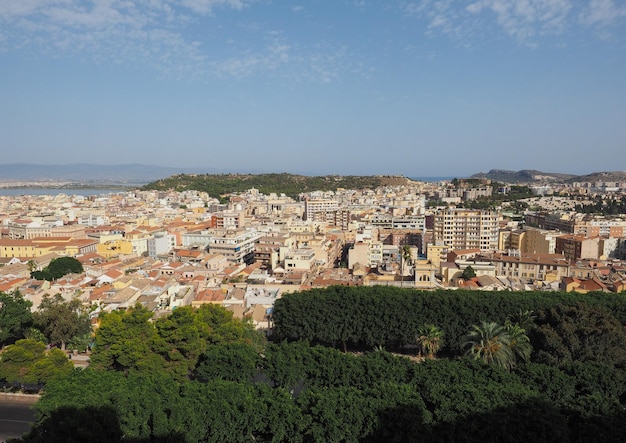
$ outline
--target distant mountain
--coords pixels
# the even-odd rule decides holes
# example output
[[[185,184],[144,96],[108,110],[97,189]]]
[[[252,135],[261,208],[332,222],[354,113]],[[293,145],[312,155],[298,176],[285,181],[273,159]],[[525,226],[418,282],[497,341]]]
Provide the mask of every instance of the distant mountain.
[[[626,181],[626,172],[600,172],[584,175],[580,175],[556,173],[543,172],[535,170],[524,170],[516,171],[493,169],[486,173],[482,172],[473,175],[469,178],[481,178],[490,179],[494,181],[509,183],[525,183],[529,184],[548,183],[567,183],[578,182],[615,181],[619,182]]]
[[[80,163],[80,164],[51,165],[35,164],[0,164],[0,181],[48,181],[52,182],[65,181],[102,184],[111,183],[119,184],[128,183],[146,183],[176,174],[185,173],[207,173],[207,169],[164,167],[139,164],[101,165]]]

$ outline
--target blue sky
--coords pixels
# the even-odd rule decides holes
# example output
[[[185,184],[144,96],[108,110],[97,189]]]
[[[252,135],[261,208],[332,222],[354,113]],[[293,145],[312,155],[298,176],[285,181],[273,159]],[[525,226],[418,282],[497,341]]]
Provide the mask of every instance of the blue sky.
[[[426,0],[422,1],[312,0],[302,2],[249,0],[0,0],[0,150],[2,163],[49,163],[142,164],[203,168],[210,172],[288,172],[310,174],[401,174],[409,176],[463,176],[492,169],[527,169],[580,174],[598,171],[626,170],[626,3],[620,0]]]

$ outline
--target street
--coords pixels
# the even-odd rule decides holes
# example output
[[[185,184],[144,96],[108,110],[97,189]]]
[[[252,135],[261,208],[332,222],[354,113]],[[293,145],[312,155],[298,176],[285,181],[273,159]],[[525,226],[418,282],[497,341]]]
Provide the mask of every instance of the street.
[[[14,438],[19,437],[30,429],[30,423],[34,421],[35,416],[33,411],[31,409],[32,404],[12,401],[8,401],[0,399],[0,442],[4,442],[9,438]]]

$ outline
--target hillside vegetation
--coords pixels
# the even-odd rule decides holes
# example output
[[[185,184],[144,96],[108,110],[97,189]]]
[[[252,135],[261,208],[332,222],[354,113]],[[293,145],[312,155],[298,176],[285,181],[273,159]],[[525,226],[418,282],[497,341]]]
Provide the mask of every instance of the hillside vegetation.
[[[486,173],[482,172],[473,175],[469,178],[478,179],[488,179],[508,183],[571,183],[575,182],[618,181],[624,181],[626,178],[626,172],[622,171],[604,172],[596,172],[585,175],[579,175],[548,172],[544,172],[536,170],[523,170],[517,171],[493,169]]]
[[[146,184],[142,189],[147,190],[173,190],[177,191],[194,190],[206,192],[212,197],[223,198],[228,194],[255,188],[264,194],[276,193],[294,197],[303,192],[322,191],[335,191],[340,188],[351,189],[371,189],[382,186],[402,185],[412,183],[410,179],[400,176],[340,176],[336,175],[318,176],[306,176],[283,173],[265,174],[180,174]]]

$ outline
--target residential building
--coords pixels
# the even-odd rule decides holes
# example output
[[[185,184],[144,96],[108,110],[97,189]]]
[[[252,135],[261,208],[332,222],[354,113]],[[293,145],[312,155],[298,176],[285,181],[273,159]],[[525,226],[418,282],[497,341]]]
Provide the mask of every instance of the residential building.
[[[256,229],[248,228],[249,229],[227,230],[216,230],[210,239],[207,248],[209,253],[214,254],[222,254],[232,263],[244,263],[249,264],[254,261],[254,250],[256,241],[261,237]]]
[[[498,234],[500,217],[497,213],[489,211],[452,208],[454,209],[444,209],[437,211],[434,217],[434,224],[433,229],[435,241],[440,241],[451,250],[458,249],[466,249],[477,248],[483,251],[492,251],[497,249],[498,245]]]
[[[582,236],[570,235],[566,235],[556,238],[556,243],[555,252],[558,254],[562,254],[568,260],[572,262],[582,259],[599,259],[599,237],[587,238]]]

